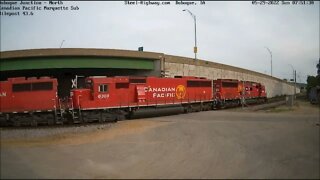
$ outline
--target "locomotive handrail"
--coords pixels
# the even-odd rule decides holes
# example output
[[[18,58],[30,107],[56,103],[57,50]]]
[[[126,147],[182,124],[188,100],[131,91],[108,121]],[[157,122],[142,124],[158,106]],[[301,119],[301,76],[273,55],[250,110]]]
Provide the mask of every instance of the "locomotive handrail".
[[[59,109],[61,109],[61,99],[59,97],[58,101],[59,105]]]
[[[55,115],[54,113],[55,117],[57,113],[56,103],[56,99],[52,99],[54,102],[54,111]]]
[[[74,108],[72,98],[70,97],[69,99],[71,103],[71,108],[73,109]]]
[[[56,99],[52,99],[54,103],[54,108],[56,112]]]

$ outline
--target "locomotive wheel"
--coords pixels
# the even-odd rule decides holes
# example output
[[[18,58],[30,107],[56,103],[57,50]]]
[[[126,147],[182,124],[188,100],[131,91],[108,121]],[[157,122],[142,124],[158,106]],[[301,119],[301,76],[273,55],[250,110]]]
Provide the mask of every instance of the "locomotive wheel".
[[[51,118],[47,120],[47,123],[49,126],[54,125],[54,119],[51,119]]]
[[[7,118],[5,117],[8,115],[0,115],[0,125],[1,127],[8,126]]]
[[[33,119],[32,119],[30,123],[31,126],[36,127],[38,124],[37,120]]]
[[[129,111],[125,116],[126,119],[132,119],[132,118],[134,114],[134,112],[133,111]]]
[[[191,104],[190,106],[187,107],[187,113],[189,113],[193,112],[193,108]]]
[[[116,120],[117,121],[125,120],[125,115],[119,114],[118,113]]]
[[[98,122],[101,123],[103,123],[104,122],[103,113],[101,110],[99,113],[99,118]]]
[[[184,106],[184,113],[191,113],[192,111],[192,105],[186,105],[188,106]]]
[[[201,110],[201,105],[200,104],[196,104],[192,106],[193,108],[193,112],[200,112]]]
[[[14,119],[12,124],[13,124],[14,127],[20,127],[21,125],[20,121],[15,119]]]
[[[116,121],[125,120],[125,112],[123,110],[120,110],[116,111],[115,116],[116,114]]]

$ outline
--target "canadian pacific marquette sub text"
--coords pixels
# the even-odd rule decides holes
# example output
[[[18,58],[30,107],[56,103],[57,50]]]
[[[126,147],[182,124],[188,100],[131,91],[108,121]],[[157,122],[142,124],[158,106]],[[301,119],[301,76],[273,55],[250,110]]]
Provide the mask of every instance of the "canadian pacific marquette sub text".
[[[23,11],[23,15],[33,15],[33,12],[38,11],[58,11],[75,10],[79,10],[79,6],[64,6],[64,3],[61,1],[12,1],[0,1],[0,11],[1,9],[0,15],[3,16],[19,16],[21,12],[19,11]]]

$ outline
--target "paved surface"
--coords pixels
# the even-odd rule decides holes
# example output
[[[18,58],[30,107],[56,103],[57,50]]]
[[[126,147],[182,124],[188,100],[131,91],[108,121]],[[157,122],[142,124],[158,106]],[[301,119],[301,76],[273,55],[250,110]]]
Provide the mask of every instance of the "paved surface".
[[[297,108],[255,112],[243,112],[239,109],[233,110],[211,111],[141,119],[119,122],[107,128],[100,128],[93,132],[71,133],[61,134],[54,136],[23,139],[19,138],[11,139],[1,138],[1,178],[136,178],[300,178],[319,178],[319,125],[319,110],[315,107],[301,106]]]

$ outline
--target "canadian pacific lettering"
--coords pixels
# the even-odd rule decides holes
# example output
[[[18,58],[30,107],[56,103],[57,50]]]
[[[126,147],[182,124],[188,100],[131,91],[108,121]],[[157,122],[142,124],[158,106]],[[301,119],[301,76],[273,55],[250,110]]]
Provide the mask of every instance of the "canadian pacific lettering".
[[[173,88],[168,87],[170,88],[162,87],[164,88],[152,88],[150,87],[148,91],[151,92],[157,92],[172,91],[176,91],[176,88],[172,87]]]
[[[147,88],[147,92],[153,92],[152,94],[153,98],[160,98],[171,97],[175,97],[175,94],[176,88],[174,87],[169,88],[165,87],[159,88],[161,87],[157,88],[152,88],[150,86],[148,90]]]

